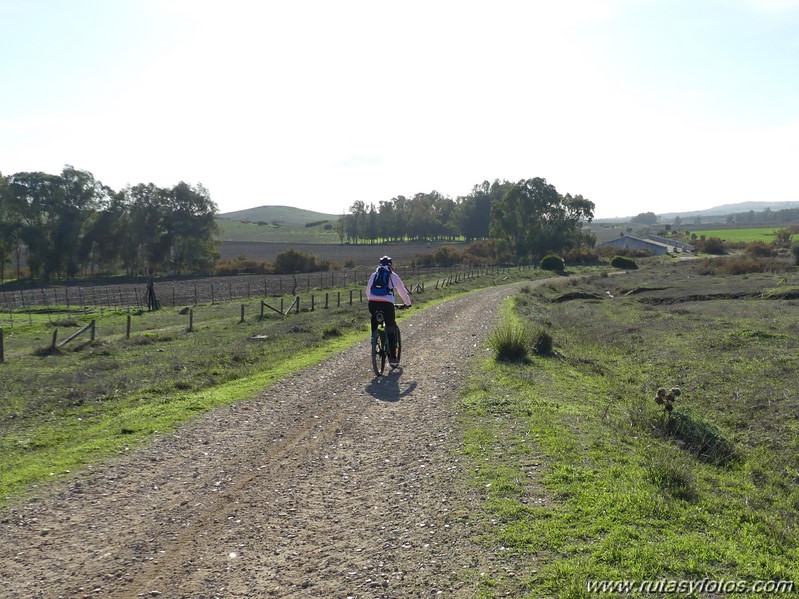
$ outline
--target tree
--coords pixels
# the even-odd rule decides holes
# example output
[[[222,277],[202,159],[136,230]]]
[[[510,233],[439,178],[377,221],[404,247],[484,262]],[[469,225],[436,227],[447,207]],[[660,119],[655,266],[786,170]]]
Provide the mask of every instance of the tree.
[[[640,213],[630,219],[630,223],[638,224],[651,225],[657,223],[658,217],[655,213],[651,212],[647,212],[643,213]]]
[[[541,177],[520,181],[509,188],[498,202],[492,206],[490,231],[498,246],[499,252],[506,251],[518,260],[537,259],[549,252],[558,252],[565,248],[581,245],[584,241],[581,231],[581,222],[593,220],[594,203],[580,196],[561,196],[554,187]]]
[[[12,200],[9,179],[0,173],[0,283],[5,279],[5,268],[17,247],[19,243],[20,226],[21,226],[19,214],[13,205]],[[19,279],[19,273],[17,275]]]
[[[211,200],[209,192],[200,184],[193,186],[181,181],[165,194],[167,201],[167,210],[164,223],[165,237],[168,241],[169,257],[173,273],[198,272],[209,271],[218,255],[213,237],[217,231],[216,216],[218,209],[215,203]]]

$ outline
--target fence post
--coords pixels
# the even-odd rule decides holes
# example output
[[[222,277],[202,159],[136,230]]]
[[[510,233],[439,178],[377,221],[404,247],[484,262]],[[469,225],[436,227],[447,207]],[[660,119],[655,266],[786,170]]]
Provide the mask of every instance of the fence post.
[[[241,308],[240,313],[241,311],[240,318],[240,323],[244,323],[245,319],[245,305],[243,304],[241,304]]]
[[[324,308],[327,310],[329,306],[329,293],[326,292],[325,295],[325,303]]]
[[[188,332],[192,332],[193,330],[193,309],[189,309],[189,321]]]
[[[2,328],[0,328],[0,363],[4,363],[4,333]]]
[[[263,300],[261,300],[260,305],[260,320],[262,321],[264,318],[264,304]]]
[[[349,305],[352,305],[353,303],[353,290],[349,290]]]
[[[311,298],[311,308],[310,308],[312,312],[315,310],[315,297],[312,293]]]
[[[300,310],[300,299],[298,295],[296,298],[296,308],[295,313],[298,314],[299,314]]]
[[[56,348],[57,340],[58,329],[56,327],[53,332],[52,340],[51,345],[51,349],[53,350]]]
[[[90,334],[90,341],[95,341],[95,336],[96,321],[92,320],[90,324],[91,325]]]
[[[127,316],[126,335],[126,339],[130,339],[131,327],[131,316],[129,315]]]
[[[337,307],[340,307],[341,303],[341,294],[340,290],[338,291],[337,292]]]

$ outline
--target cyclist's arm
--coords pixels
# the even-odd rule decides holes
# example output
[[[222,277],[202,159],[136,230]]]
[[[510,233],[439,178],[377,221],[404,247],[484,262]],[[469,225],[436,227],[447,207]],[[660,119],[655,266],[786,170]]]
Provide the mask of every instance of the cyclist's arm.
[[[395,285],[395,291],[398,292],[405,305],[411,305],[412,303],[410,296],[402,280],[397,274],[392,275],[395,276],[397,281],[397,285]]]

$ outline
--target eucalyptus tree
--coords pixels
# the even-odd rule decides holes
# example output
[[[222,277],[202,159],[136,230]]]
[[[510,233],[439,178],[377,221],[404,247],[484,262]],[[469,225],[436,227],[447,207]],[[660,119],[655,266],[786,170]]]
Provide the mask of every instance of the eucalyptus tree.
[[[593,219],[594,204],[581,196],[561,196],[553,185],[549,184],[542,177],[518,181],[508,189],[499,201],[492,205],[490,233],[492,238],[496,240],[499,251],[508,252],[518,260],[539,260],[546,252],[556,252],[582,243],[584,239],[581,230],[583,220],[589,222]]]

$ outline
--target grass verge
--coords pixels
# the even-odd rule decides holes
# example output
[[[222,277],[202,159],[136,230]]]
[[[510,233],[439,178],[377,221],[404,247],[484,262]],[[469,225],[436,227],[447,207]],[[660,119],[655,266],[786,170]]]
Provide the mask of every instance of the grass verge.
[[[653,306],[638,295],[625,295],[624,289],[671,285],[679,277],[681,294],[686,283],[678,265],[655,273],[644,272],[587,282],[572,301],[561,301],[572,282],[520,294],[514,302],[514,317],[547,330],[554,343],[554,352],[546,357],[533,355],[527,363],[508,364],[493,359],[480,363],[462,400],[465,448],[471,467],[471,482],[482,498],[474,517],[485,518],[494,531],[478,539],[503,557],[513,574],[496,572],[483,578],[482,597],[675,596],[640,588],[645,581],[735,581],[745,585],[747,596],[767,596],[751,590],[756,581],[799,581],[799,459],[796,415],[799,380],[799,328],[795,321],[795,302],[753,299],[696,301]],[[677,385],[683,391],[671,416],[653,400],[657,388]],[[627,581],[640,586],[592,591],[588,587],[598,581]],[[741,282],[731,277],[713,283],[734,289]],[[694,589],[676,596],[709,596]]]

